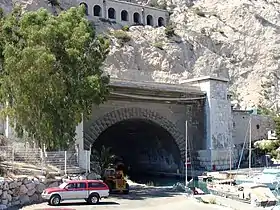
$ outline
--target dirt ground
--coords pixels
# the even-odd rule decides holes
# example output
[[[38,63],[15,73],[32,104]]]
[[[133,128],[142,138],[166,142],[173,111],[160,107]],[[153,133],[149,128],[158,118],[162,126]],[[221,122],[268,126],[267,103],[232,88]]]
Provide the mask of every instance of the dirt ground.
[[[137,210],[168,210],[172,209],[177,210],[184,210],[188,209],[193,210],[214,210],[221,209],[226,210],[226,208],[211,204],[198,203],[194,198],[188,197],[182,193],[176,192],[169,188],[164,188],[147,187],[143,188],[133,189],[129,195],[119,195],[111,196],[110,198],[102,200],[98,205],[87,205],[83,200],[75,201],[69,201],[61,203],[61,205],[57,207],[53,207],[49,206],[45,203],[27,206],[20,209],[27,210],[83,210],[97,210],[101,210],[105,209],[108,210],[112,209],[116,210],[117,208],[121,210]]]

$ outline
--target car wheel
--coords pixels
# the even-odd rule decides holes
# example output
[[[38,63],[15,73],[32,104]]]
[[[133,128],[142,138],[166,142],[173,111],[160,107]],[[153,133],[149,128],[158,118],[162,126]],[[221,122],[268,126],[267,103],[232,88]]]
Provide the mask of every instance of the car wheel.
[[[125,194],[129,194],[129,185],[130,184],[126,183],[126,189],[122,192]]]
[[[88,203],[91,204],[95,204],[99,203],[99,195],[97,194],[91,194],[88,199]]]
[[[55,206],[59,205],[61,201],[61,197],[58,195],[54,195],[50,198],[49,203],[49,204]]]

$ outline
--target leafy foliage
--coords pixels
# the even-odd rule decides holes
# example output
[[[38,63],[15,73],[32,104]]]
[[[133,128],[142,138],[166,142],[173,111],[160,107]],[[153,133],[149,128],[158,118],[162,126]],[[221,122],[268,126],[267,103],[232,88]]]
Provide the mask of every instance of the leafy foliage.
[[[66,148],[74,141],[76,125],[82,120],[82,112],[86,118],[91,115],[92,104],[99,104],[104,102],[109,92],[109,77],[104,75],[101,67],[109,51],[109,41],[100,36],[96,36],[94,31],[87,19],[85,18],[84,7],[70,9],[62,12],[56,16],[51,14],[44,9],[33,12],[22,13],[21,9],[15,8],[13,12],[0,20],[0,36],[1,64],[4,68],[1,72],[0,91],[1,103],[9,102],[4,114],[9,115],[15,124],[15,129],[19,135],[25,133],[36,141],[40,147],[45,143],[48,150],[55,149],[62,149]]]
[[[280,117],[279,116],[275,116],[277,117],[274,117],[275,127],[276,136],[279,141],[280,139]]]
[[[113,164],[114,160],[117,157],[111,153],[111,148],[107,148],[104,146],[103,145],[100,151],[98,151],[94,150],[91,155],[91,161],[92,161],[98,164],[99,172],[99,173],[102,177],[104,173],[106,168],[108,168],[110,164]]]
[[[163,42],[156,42],[152,45],[155,47],[161,50],[164,50],[163,46],[164,46]]]
[[[174,36],[175,36],[175,29],[174,25],[170,24],[168,25],[167,25],[165,29],[165,33],[166,37],[170,38]]]
[[[262,154],[268,154],[275,158],[277,158],[278,154],[277,156],[277,151],[276,151],[280,146],[280,141],[278,140],[262,140],[264,141],[256,142],[254,146],[258,149],[264,153]]]
[[[122,27],[122,30],[125,31],[129,31],[129,26],[126,25]]]
[[[117,30],[113,32],[113,36],[119,40],[119,44],[122,45],[126,44],[125,43],[130,41],[131,39],[131,38],[126,31],[122,30]]]

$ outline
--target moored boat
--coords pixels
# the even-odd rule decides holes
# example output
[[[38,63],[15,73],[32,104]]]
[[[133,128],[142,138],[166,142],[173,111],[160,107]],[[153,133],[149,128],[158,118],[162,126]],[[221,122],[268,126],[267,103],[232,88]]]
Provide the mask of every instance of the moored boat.
[[[243,202],[252,204],[253,206],[260,207],[272,207],[277,205],[277,199],[270,189],[267,186],[263,184],[247,183],[245,183],[238,185],[235,184],[234,180],[223,180],[219,181],[216,181],[210,182],[207,184],[209,191],[213,194],[233,199]]]

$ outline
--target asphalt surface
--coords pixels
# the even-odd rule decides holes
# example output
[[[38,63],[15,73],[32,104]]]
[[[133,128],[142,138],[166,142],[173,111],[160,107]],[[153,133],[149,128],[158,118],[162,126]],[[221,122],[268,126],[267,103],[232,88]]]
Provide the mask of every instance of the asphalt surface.
[[[39,204],[27,206],[20,209],[27,210],[94,210],[101,210],[105,209],[108,210],[112,209],[129,210],[166,210],[184,210],[188,209],[193,210],[213,210],[222,209],[224,210],[229,208],[227,208],[211,204],[205,204],[197,202],[194,198],[189,198],[185,195],[181,193],[175,192],[170,189],[160,189],[151,187],[149,188],[133,190],[129,195],[116,195],[106,199],[102,200],[99,204],[95,205],[90,205],[86,204],[84,200],[74,201],[68,201],[62,202],[60,206],[54,207],[50,206],[46,203]]]

